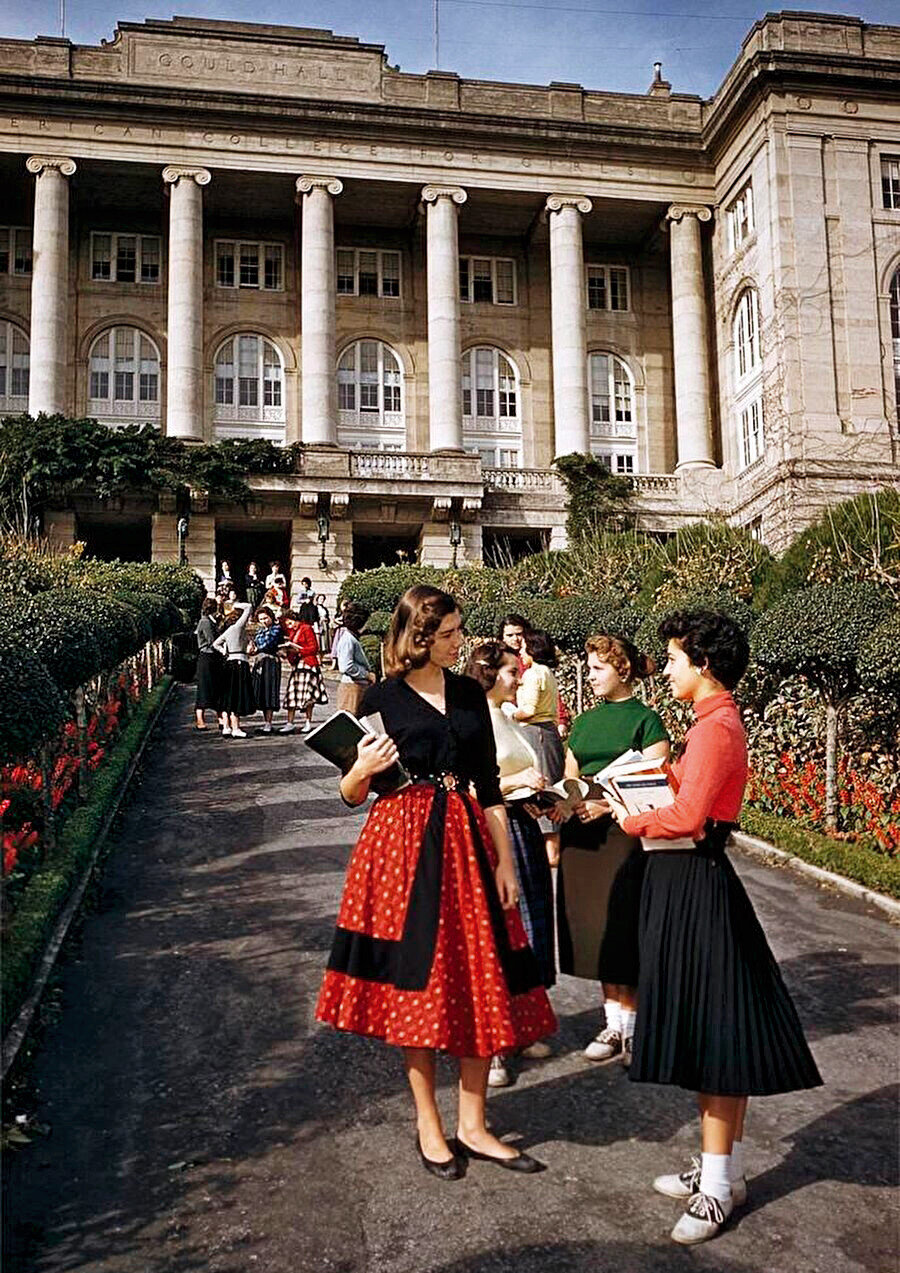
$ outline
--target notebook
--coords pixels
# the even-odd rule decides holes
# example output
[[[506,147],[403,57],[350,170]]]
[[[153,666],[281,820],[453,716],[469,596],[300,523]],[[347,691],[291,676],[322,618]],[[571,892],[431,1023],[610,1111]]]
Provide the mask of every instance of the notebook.
[[[346,710],[338,710],[327,720],[307,735],[303,740],[307,746],[339,769],[342,775],[347,773],[357,758],[357,750],[360,740],[368,735],[382,734],[386,732],[379,713],[358,719]],[[385,794],[402,788],[412,781],[403,766],[397,763],[387,770],[372,777],[369,788],[378,794]]]

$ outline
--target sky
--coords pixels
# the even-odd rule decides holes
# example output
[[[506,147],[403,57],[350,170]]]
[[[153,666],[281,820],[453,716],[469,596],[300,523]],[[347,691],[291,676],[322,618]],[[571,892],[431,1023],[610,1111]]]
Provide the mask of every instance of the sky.
[[[660,60],[674,91],[711,96],[736,58],[743,38],[768,6],[735,0],[722,4],[699,0],[606,0],[439,0],[439,68],[468,77],[544,85],[553,80],[578,83],[590,89],[644,93],[652,79],[653,63]],[[0,39],[60,34],[60,5],[65,4],[65,33],[74,43],[95,44],[111,37],[117,22],[172,17],[174,13],[241,21],[324,28],[385,46],[389,61],[405,71],[419,73],[435,67],[433,28],[434,0],[167,0],[0,0]],[[900,24],[900,0],[813,0],[809,7],[820,13],[846,13],[872,23]]]

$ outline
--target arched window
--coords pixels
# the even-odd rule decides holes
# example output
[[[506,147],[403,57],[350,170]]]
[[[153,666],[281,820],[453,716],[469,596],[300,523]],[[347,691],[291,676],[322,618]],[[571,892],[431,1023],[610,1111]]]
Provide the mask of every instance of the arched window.
[[[738,380],[742,380],[758,371],[761,367],[757,295],[754,289],[748,287],[742,294],[738,302],[733,323],[733,340],[735,355],[735,373]]]
[[[28,407],[29,381],[29,340],[27,335],[13,323],[0,321],[0,410],[11,413],[27,412]]]
[[[892,277],[890,289],[890,312],[893,353],[896,423],[900,430],[900,268],[898,268]]]
[[[762,388],[762,364],[759,327],[758,298],[755,289],[748,287],[740,295],[735,310],[732,329],[734,353],[734,404],[738,466],[740,472],[760,458],[764,450],[764,418]]]
[[[591,453],[599,458],[614,472],[622,474],[637,472],[637,435],[633,376],[627,364],[620,358],[610,353],[597,352],[589,355],[589,378],[591,397]]]
[[[154,342],[137,328],[125,326],[109,328],[93,342],[89,356],[88,410],[90,415],[111,424],[122,424],[146,421],[158,421],[160,417],[160,365],[159,352]]]
[[[403,451],[405,447],[405,427],[403,401],[403,373],[399,357],[387,344],[376,340],[367,339],[356,342],[345,349],[339,358],[337,372],[339,419],[338,440],[341,445],[354,449]]]
[[[461,378],[464,444],[467,450],[479,453],[486,467],[519,468],[522,463],[522,435],[519,402],[520,398],[518,372],[512,361],[500,349],[480,345],[463,353]]]
[[[285,439],[284,369],[281,354],[273,343],[260,334],[243,332],[230,337],[220,346],[215,358],[214,385],[214,430],[216,438],[266,438],[281,444]]]

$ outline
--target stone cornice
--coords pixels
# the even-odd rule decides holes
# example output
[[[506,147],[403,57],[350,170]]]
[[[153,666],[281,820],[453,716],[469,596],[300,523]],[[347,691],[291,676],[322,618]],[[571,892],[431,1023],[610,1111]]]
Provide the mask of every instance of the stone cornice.
[[[168,165],[163,169],[162,180],[165,185],[176,185],[181,179],[192,180],[199,186],[204,186],[209,184],[211,180],[211,173],[207,168],[178,165]]]
[[[591,200],[586,196],[554,193],[546,199],[545,207],[547,212],[558,212],[566,208],[574,208],[583,214],[587,214],[591,212],[593,205]]]
[[[441,198],[450,199],[454,204],[461,205],[467,201],[467,192],[461,187],[457,186],[429,184],[422,188],[421,197],[423,202],[436,204]]]
[[[72,177],[76,171],[76,162],[69,157],[57,156],[33,155],[26,160],[27,171],[37,176],[46,170],[56,170],[66,177]]]
[[[302,175],[296,179],[295,188],[298,195],[305,195],[316,189],[321,189],[333,196],[339,195],[343,190],[343,183],[338,177],[310,175]]]

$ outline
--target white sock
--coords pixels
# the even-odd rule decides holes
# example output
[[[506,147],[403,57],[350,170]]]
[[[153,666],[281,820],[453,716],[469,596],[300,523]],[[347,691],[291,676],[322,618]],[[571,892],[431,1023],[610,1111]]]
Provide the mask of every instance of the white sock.
[[[607,1028],[621,1034],[621,1006],[617,1001],[607,1000],[604,1004]]]
[[[739,1182],[744,1176],[743,1142],[735,1139],[729,1162],[729,1172],[731,1183]]]
[[[701,1167],[700,1192],[715,1198],[722,1203],[731,1201],[731,1181],[729,1173],[730,1156],[703,1152],[701,1156]]]
[[[636,1010],[632,1010],[620,1008],[621,1035],[623,1039],[632,1038],[634,1034],[636,1019]]]

